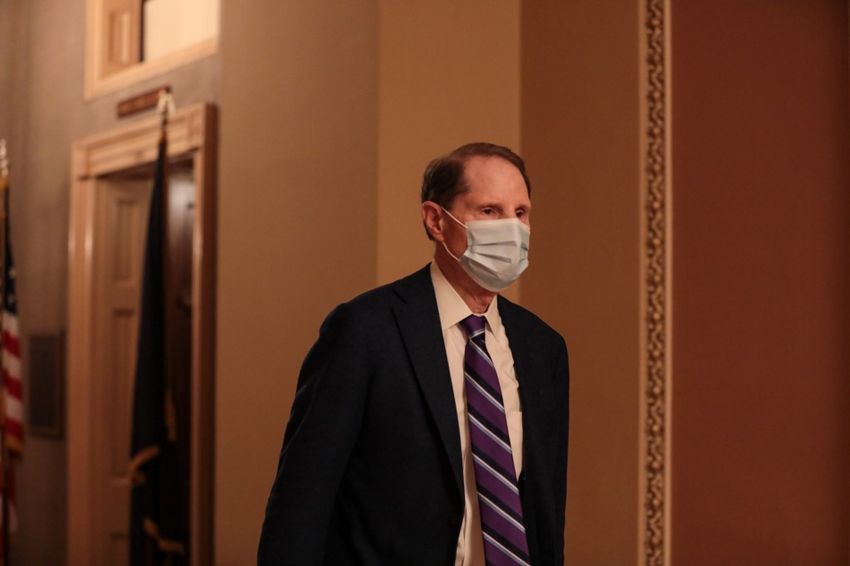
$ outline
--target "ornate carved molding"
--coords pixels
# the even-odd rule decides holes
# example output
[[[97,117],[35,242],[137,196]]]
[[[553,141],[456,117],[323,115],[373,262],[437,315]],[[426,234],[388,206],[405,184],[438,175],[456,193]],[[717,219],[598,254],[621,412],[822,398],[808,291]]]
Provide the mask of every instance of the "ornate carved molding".
[[[645,16],[646,48],[646,155],[645,214],[646,238],[644,252],[646,283],[645,287],[646,339],[646,382],[644,415],[645,481],[643,497],[645,503],[644,530],[644,554],[642,562],[647,566],[663,566],[667,561],[668,488],[669,476],[668,446],[669,410],[668,398],[670,370],[669,363],[669,276],[668,272],[669,252],[669,185],[667,171],[667,142],[668,136],[667,109],[667,46],[665,0],[647,0]]]

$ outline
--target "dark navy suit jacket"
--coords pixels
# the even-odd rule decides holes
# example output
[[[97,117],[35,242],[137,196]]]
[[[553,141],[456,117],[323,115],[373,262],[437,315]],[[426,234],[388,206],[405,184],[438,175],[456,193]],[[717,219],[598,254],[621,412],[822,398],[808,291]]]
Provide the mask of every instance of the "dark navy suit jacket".
[[[258,554],[259,565],[355,565],[452,566],[464,510],[462,470],[458,422],[434,290],[428,266],[410,276],[367,293],[337,307],[322,324],[319,337],[303,363],[275,479],[267,505]],[[519,480],[532,566],[562,565],[568,428],[568,365],[566,345],[560,335],[530,312],[500,296],[498,306],[513,354],[523,413],[523,471]]]

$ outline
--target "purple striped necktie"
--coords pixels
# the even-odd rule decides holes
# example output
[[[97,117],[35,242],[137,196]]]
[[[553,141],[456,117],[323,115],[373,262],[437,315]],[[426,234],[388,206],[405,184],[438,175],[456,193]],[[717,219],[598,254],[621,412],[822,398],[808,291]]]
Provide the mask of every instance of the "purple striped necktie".
[[[467,414],[484,544],[485,561],[488,566],[517,565],[529,565],[530,561],[521,505],[501,389],[496,371],[485,345],[485,320],[483,316],[470,315],[460,323],[467,336],[467,342],[464,358],[464,377],[467,400]]]

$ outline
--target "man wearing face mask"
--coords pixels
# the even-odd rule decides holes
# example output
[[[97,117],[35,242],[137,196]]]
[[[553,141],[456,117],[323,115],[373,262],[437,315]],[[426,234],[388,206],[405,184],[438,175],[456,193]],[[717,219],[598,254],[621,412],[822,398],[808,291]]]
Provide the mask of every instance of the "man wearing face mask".
[[[259,551],[259,564],[373,564],[445,566],[562,565],[568,430],[568,367],[566,346],[561,336],[533,314],[498,295],[528,267],[530,224],[530,185],[522,159],[506,147],[475,142],[429,163],[422,184],[422,217],[427,236],[435,242],[434,261],[420,271],[340,305],[328,317],[304,363],[264,521]]]

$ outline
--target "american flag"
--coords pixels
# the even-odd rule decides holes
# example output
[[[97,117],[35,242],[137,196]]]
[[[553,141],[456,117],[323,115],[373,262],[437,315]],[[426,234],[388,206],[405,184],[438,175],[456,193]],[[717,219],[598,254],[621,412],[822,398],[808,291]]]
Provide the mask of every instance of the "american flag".
[[[12,253],[8,215],[8,188],[5,197],[7,216],[5,224],[4,263],[4,283],[2,293],[2,364],[3,406],[4,412],[3,417],[4,439],[7,453],[11,460],[22,457],[23,441],[23,417],[20,348],[15,271]],[[8,496],[8,508],[10,512],[10,529],[14,530],[16,526],[15,498],[15,484],[13,471],[10,465],[5,479],[9,485],[3,485],[3,497]]]
[[[5,398],[5,438],[7,451],[14,456],[21,456],[23,446],[23,424],[22,391],[18,316],[15,272],[7,220],[4,261],[4,280],[2,318],[2,369]]]

